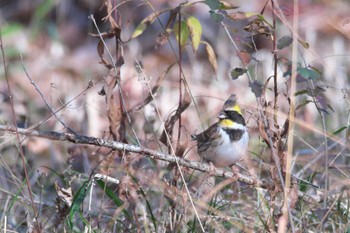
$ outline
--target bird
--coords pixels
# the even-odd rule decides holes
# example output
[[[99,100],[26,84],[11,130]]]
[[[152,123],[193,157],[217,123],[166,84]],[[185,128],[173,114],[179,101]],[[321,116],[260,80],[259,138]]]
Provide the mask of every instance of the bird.
[[[249,139],[249,135],[245,120],[240,107],[237,102],[237,98],[235,94],[231,94],[231,96],[227,99],[218,115],[218,121],[201,133],[192,135],[193,140],[197,141],[197,149],[199,157],[210,164],[215,166],[216,168],[231,167],[238,162],[243,159],[248,148]]]

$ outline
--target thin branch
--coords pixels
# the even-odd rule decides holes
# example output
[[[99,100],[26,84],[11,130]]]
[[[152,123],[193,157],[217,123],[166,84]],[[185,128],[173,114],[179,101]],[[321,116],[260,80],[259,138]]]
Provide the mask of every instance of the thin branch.
[[[58,121],[66,128],[72,133],[76,133],[66,125],[56,114],[56,113],[51,107],[46,100],[43,94],[28,73],[26,67],[25,67],[22,55],[20,55],[21,63],[23,69],[26,75],[30,82],[35,88],[36,90],[39,94],[47,107]]]
[[[204,172],[210,172],[211,170],[209,164],[199,162],[191,161],[168,154],[153,150],[140,146],[132,145],[110,140],[82,135],[70,133],[63,133],[52,131],[39,131],[20,128],[17,128],[17,132],[22,135],[44,138],[51,140],[60,141],[66,141],[71,142],[77,144],[84,144],[91,145],[100,146],[120,151],[135,153],[144,155],[154,159],[165,161],[171,163],[179,163],[177,164],[183,166]],[[214,176],[218,177],[227,178],[231,178],[235,177],[239,181],[246,184],[250,185],[253,187],[268,189],[273,190],[274,188],[274,184],[267,182],[263,182],[256,178],[238,173],[234,174],[231,172],[220,169],[216,169],[214,175]],[[16,133],[16,128],[3,125],[0,125],[0,131],[5,131],[11,133]]]
[[[74,101],[76,100],[87,92],[90,88],[94,86],[95,84],[94,82],[90,80],[87,87],[81,92],[77,95],[71,99],[65,102],[63,105],[47,116],[42,120],[36,124],[31,126],[30,129],[34,129],[33,130],[37,128],[44,123],[53,116],[59,112],[63,109],[65,108]]]

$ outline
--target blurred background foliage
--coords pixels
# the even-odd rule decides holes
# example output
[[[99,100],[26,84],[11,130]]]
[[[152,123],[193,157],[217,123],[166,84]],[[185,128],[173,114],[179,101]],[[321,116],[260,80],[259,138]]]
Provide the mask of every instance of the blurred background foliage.
[[[53,117],[47,118],[51,113],[27,76],[31,77],[51,107],[64,122],[76,132],[97,137],[109,136],[109,124],[104,97],[98,94],[104,85],[109,72],[100,62],[98,46],[99,40],[90,35],[98,33],[89,15],[93,15],[101,32],[109,31],[111,25],[104,19],[108,13],[104,0],[0,0],[0,28],[16,117],[17,125],[24,128],[39,124],[37,129],[63,131],[64,127]],[[324,178],[323,160],[311,164],[308,171],[303,170],[304,166],[323,153],[324,134],[319,109],[325,114],[326,133],[337,136],[327,141],[330,149],[331,191],[348,184],[349,172],[349,150],[347,144],[349,138],[350,110],[349,90],[350,60],[349,44],[350,32],[350,6],[347,0],[301,0],[300,5],[299,27],[300,43],[297,102],[297,119],[302,122],[297,125],[294,133],[295,139],[294,171],[305,179],[320,184]],[[252,20],[246,15],[258,15],[264,9],[265,1],[247,0],[227,1],[232,6],[229,17],[222,11],[209,12],[208,2],[181,8],[183,20],[193,17],[199,21],[202,30],[201,39],[211,46],[217,65],[214,69],[206,44],[200,43],[195,53],[188,39],[181,53],[181,69],[195,102],[182,115],[181,142],[188,147],[190,135],[203,129],[216,120],[216,115],[226,98],[232,93],[236,93],[243,108],[251,136],[250,157],[255,161],[261,159],[269,163],[271,156],[267,147],[260,138],[257,118],[255,92],[245,73],[249,72],[255,81],[262,86],[274,73],[273,49],[270,37],[265,35],[256,35],[252,44],[251,32],[245,29]],[[101,166],[101,161],[109,152],[105,150],[34,138],[26,138],[23,142],[30,179],[36,202],[41,204],[40,214],[43,222],[54,222],[51,217],[58,205],[54,203],[59,189],[54,185],[58,179],[61,186],[72,187],[76,196],[73,214],[79,211],[81,220],[69,227],[78,232],[84,224],[96,228],[100,224],[110,231],[143,228],[146,232],[147,226],[129,226],[136,222],[140,224],[142,220],[125,211],[137,207],[137,200],[145,204],[152,230],[156,229],[156,222],[166,222],[168,204],[158,208],[159,200],[171,203],[169,196],[163,200],[161,183],[154,184],[154,180],[160,180],[165,172],[161,169],[164,164],[148,160],[144,162],[139,157],[131,158],[130,164],[136,164],[140,171],[132,174],[124,184],[137,186],[138,194],[129,199],[118,193],[119,187],[106,187],[100,182],[101,189],[92,195],[101,202],[94,204],[93,211],[86,215],[79,207],[86,196],[84,189],[91,188],[91,183],[87,182],[89,175]],[[115,1],[121,21],[121,35],[124,63],[121,69],[120,85],[125,97],[127,110],[142,103],[149,92],[149,87],[154,87],[158,79],[172,64],[177,62],[180,54],[175,36],[163,37],[164,29],[171,15],[170,11],[160,15],[151,23],[142,28],[142,35],[134,36],[141,22],[155,12],[167,9],[176,9],[182,1]],[[131,120],[128,126],[128,141],[153,149],[167,151],[158,139],[162,131],[162,123],[176,110],[179,97],[179,68],[175,67],[168,70],[156,97],[156,105],[150,104],[140,111],[130,113]],[[8,227],[24,233],[32,219],[25,219],[30,208],[24,186],[22,169],[14,142],[14,137],[1,133],[1,167],[0,184],[3,210],[0,216],[8,216]],[[287,22],[277,20],[276,33],[279,42],[278,87],[280,96],[278,104],[281,112],[289,113],[288,92],[291,53],[289,28],[292,22],[293,10],[291,1],[281,0],[279,6]],[[3,65],[0,65],[0,124],[11,125],[13,121]],[[247,200],[246,215],[253,219],[244,220],[254,224],[256,203],[248,197],[252,193],[243,186],[243,192],[232,196],[238,209],[244,208]],[[333,212],[333,229],[348,231],[348,210],[343,205],[349,198],[338,199],[337,210]],[[243,229],[242,221],[231,220],[220,223],[220,230]],[[311,210],[300,203],[299,208],[312,213],[308,219],[316,225],[320,220],[318,214],[325,209],[315,207],[318,211]],[[242,53],[238,55],[220,23],[223,19]],[[110,176],[120,178],[124,171],[117,157]],[[266,101],[269,105],[273,99],[273,84],[267,82]],[[195,230],[197,226],[193,219],[177,229]],[[271,10],[266,10],[262,17],[267,22],[272,23]],[[115,51],[115,40],[106,40],[109,51]],[[286,118],[282,114],[274,127],[279,128]],[[121,213],[114,210],[124,203],[130,203]],[[247,59],[247,70],[234,68],[242,68],[242,57]],[[311,89],[304,80],[314,80],[314,85]],[[268,229],[256,223],[254,230]],[[232,210],[232,215],[241,217],[239,211]],[[91,79],[94,85],[87,90]],[[160,120],[155,110],[161,113]],[[230,197],[230,191],[223,194]],[[315,102],[321,107],[316,109]],[[119,221],[126,225],[118,225]],[[186,156],[191,157],[190,151]]]

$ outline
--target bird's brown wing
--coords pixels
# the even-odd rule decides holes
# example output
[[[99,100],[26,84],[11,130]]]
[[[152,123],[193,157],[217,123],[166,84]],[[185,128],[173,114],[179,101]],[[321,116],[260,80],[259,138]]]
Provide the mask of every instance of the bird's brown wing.
[[[212,125],[207,129],[201,133],[196,135],[192,135],[192,139],[197,141],[199,143],[197,144],[205,143],[209,141],[212,141],[218,138],[219,136],[219,134],[217,134],[218,128],[218,123],[216,123]]]

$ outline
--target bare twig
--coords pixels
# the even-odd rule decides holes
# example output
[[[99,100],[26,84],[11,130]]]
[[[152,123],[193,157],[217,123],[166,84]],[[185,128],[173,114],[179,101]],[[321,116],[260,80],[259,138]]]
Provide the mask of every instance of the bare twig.
[[[40,90],[36,84],[30,76],[24,64],[23,58],[22,55],[20,55],[22,67],[26,75],[30,82],[35,88],[35,89],[39,94],[44,102],[46,106],[51,112],[54,117],[66,128],[72,133],[76,133],[66,125],[56,114],[56,113],[51,107],[46,100],[43,94]]]
[[[31,126],[30,129],[34,129],[33,130],[37,128],[53,116],[55,115],[63,109],[67,107],[69,105],[74,101],[76,100],[87,92],[90,88],[94,86],[95,84],[94,82],[90,80],[87,87],[81,92],[77,95],[71,99],[67,101],[60,107],[52,112],[47,116],[39,122],[36,124]]]

